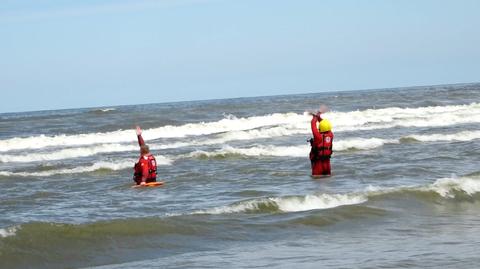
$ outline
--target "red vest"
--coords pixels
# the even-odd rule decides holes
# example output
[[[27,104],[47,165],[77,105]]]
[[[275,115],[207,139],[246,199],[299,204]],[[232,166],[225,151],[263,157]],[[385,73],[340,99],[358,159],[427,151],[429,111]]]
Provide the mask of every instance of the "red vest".
[[[317,160],[328,159],[331,157],[333,150],[332,151],[333,137],[333,132],[330,131],[326,132],[320,133],[321,136],[320,139],[314,139],[310,140],[312,148],[310,154],[310,159],[313,160]]]
[[[144,156],[140,157],[139,161],[135,164],[134,169],[135,173],[134,174],[135,179],[140,181],[143,177],[147,179],[156,179],[157,165],[155,158],[151,155],[146,155],[148,156]]]

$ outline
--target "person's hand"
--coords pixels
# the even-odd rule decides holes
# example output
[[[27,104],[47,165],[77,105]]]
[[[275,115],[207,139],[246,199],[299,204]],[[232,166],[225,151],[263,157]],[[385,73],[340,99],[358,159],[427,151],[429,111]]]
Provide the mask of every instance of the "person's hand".
[[[329,111],[329,108],[325,105],[321,105],[318,111],[318,113],[325,113]]]
[[[136,126],[136,132],[137,136],[138,136],[142,135],[142,131],[140,127],[141,126]]]
[[[316,118],[321,118],[321,112],[320,112],[314,111],[316,112],[309,112],[307,113]]]
[[[139,184],[142,186],[145,186],[146,184],[147,183],[143,181]]]

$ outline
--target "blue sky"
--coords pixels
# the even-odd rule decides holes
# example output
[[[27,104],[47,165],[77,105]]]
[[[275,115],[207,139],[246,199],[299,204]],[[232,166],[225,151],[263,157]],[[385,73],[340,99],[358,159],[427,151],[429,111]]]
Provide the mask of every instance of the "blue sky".
[[[23,111],[191,100],[329,91],[472,82],[480,82],[480,1],[404,0],[323,0],[276,1],[270,0],[85,0],[80,1],[26,0],[2,0],[0,7],[0,112]]]

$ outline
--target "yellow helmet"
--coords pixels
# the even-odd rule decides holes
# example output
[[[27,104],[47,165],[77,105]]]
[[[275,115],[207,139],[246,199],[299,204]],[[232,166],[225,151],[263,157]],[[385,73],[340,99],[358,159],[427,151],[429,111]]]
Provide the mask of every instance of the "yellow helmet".
[[[319,122],[318,127],[318,128],[320,132],[324,132],[331,131],[332,130],[332,126],[330,122],[326,119],[323,119]]]

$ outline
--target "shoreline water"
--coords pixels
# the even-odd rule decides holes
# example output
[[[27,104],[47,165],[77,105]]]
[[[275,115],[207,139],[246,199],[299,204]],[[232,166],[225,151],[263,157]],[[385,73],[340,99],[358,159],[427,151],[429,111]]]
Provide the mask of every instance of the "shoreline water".
[[[367,268],[383,266],[419,268],[432,267],[455,268],[478,264],[476,247],[480,241],[480,171],[477,166],[480,160],[480,84],[432,86],[399,90],[376,90],[372,92],[344,92],[176,103],[69,110],[0,116],[0,138],[0,268],[134,268],[193,268],[249,268],[254,266],[315,268],[322,267]],[[308,156],[309,118],[304,111],[315,107],[326,102],[334,110],[325,115],[333,122],[335,135],[332,177],[320,180],[311,179]],[[138,152],[133,124],[145,126],[144,137],[159,160],[159,175],[167,183],[164,187],[140,190],[130,188],[132,168]]]

